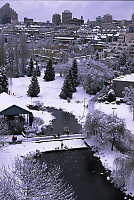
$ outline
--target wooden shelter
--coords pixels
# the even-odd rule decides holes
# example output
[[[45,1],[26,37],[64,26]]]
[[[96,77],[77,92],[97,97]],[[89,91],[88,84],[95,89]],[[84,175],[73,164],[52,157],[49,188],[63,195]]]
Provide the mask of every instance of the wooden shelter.
[[[8,95],[7,93],[1,93],[0,96],[0,119],[3,115],[8,121],[9,132],[12,134],[19,134],[24,130],[24,126],[25,120],[26,119],[27,123],[29,123],[31,114],[32,116],[32,112],[29,111],[28,108],[22,107],[20,105],[16,105],[15,102],[17,102],[15,96]],[[25,116],[26,114],[26,117]]]
[[[24,114],[30,114],[31,112],[16,105],[13,105],[5,109],[0,112],[0,115],[9,116],[17,116],[21,114],[21,115]]]

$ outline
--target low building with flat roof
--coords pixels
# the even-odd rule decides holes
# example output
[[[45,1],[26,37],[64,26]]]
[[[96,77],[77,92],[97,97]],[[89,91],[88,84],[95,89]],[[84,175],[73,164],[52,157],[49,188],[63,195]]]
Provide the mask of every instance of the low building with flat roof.
[[[115,92],[115,95],[118,97],[123,97],[123,92],[125,87],[129,87],[130,86],[134,87],[134,73],[130,74],[129,74],[122,76],[121,76],[117,78],[113,79],[113,88]]]

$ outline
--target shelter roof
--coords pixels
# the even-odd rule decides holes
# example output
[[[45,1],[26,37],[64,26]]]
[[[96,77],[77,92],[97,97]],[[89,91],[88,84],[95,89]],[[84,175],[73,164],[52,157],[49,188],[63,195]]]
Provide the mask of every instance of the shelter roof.
[[[12,96],[8,95],[8,94],[4,92],[0,94],[0,111],[1,111],[13,105],[14,105]]]
[[[4,92],[0,94],[0,115],[15,115],[24,114],[28,114],[31,112],[28,109],[23,106],[18,105],[18,104],[17,102],[17,106],[15,102],[16,102],[15,96],[9,95],[6,93]]]
[[[16,105],[13,105],[9,107],[8,108],[3,110],[3,111],[0,112],[0,115],[5,115],[6,116],[11,115],[18,116],[20,114],[30,114],[31,112],[20,107]]]

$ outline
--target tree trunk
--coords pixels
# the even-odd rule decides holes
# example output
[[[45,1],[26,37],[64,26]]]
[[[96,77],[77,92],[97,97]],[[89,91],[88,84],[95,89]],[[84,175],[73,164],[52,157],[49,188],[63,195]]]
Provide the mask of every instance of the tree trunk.
[[[134,103],[133,105],[133,122],[134,120]]]
[[[115,138],[113,138],[112,142],[111,151],[113,151],[114,144],[115,142]]]

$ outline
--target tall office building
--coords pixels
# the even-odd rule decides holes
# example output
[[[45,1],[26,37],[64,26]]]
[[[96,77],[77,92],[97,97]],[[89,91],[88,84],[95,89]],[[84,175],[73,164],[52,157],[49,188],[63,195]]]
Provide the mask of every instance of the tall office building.
[[[112,15],[108,14],[107,14],[103,16],[103,23],[112,23],[113,19],[112,20]]]
[[[131,23],[129,25],[129,33],[134,33],[134,14],[133,12],[131,19]]]
[[[12,23],[10,22],[13,20],[18,20],[18,15],[11,7],[10,9],[10,5],[11,4],[7,3],[1,7],[0,10],[0,24]]]
[[[64,10],[64,12],[62,12],[62,24],[70,24],[70,23],[72,19],[72,13],[68,10]]]
[[[53,14],[52,21],[53,24],[57,25],[57,26],[61,24],[61,15],[59,14]]]

